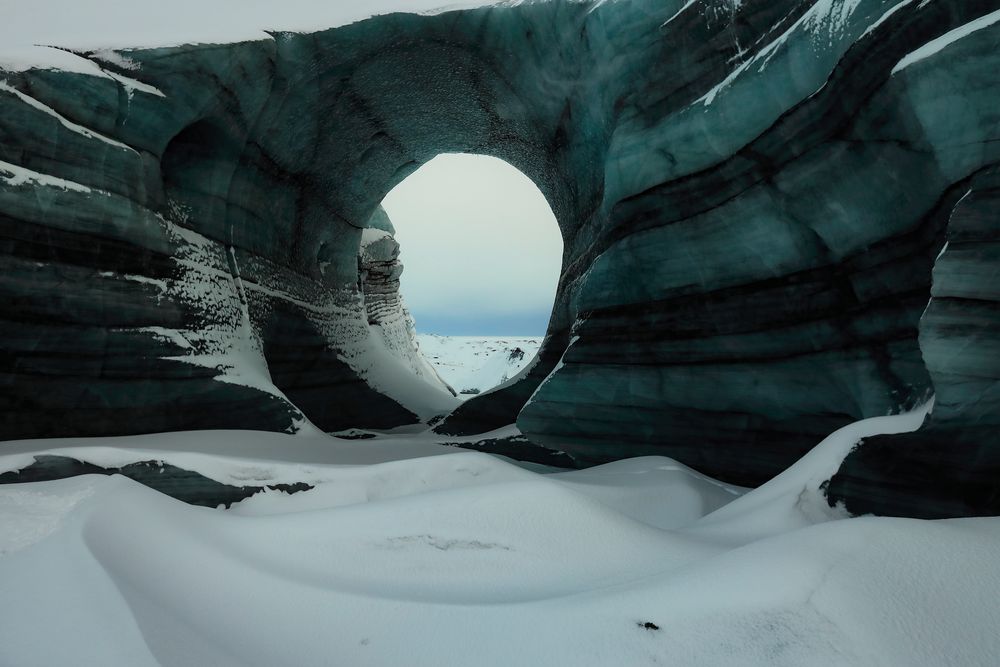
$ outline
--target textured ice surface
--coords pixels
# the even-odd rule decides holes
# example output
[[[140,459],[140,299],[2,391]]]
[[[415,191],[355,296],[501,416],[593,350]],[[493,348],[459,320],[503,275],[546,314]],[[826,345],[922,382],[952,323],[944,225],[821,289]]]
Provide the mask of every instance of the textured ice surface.
[[[147,9],[141,2],[116,14],[82,2],[44,21],[19,10],[0,51],[28,42],[98,49],[74,55],[42,48],[74,69],[12,69],[0,75],[0,162],[0,194],[4,304],[0,435],[9,438],[215,428],[250,428],[276,431],[419,428],[459,403],[413,355],[405,317],[390,303],[395,266],[380,254],[363,274],[361,244],[387,191],[441,152],[476,152],[504,159],[534,181],[551,206],[564,240],[562,273],[549,327],[535,360],[517,380],[460,404],[437,428],[442,434],[473,435],[516,423],[529,440],[584,465],[646,455],[665,456],[734,484],[758,485],[786,468],[828,434],[858,419],[907,411],[935,392],[938,407],[919,434],[866,438],[830,489],[856,510],[922,516],[1000,513],[996,293],[996,165],[1000,162],[996,0],[909,2],[893,0],[637,0],[586,4],[551,0],[428,14],[398,13],[351,21],[398,5],[324,6],[309,27],[340,26],[315,32],[257,32],[271,11],[288,13],[270,27],[304,29],[296,2],[277,10],[254,4],[228,21],[207,21],[201,4],[190,34],[173,33],[192,5],[148,9],[145,27],[128,23]],[[106,36],[119,25],[133,44],[178,44],[232,29],[235,43],[113,50],[74,39]]]
[[[0,68],[48,67],[92,73],[96,68],[86,60],[52,47],[99,52],[108,59],[116,58],[112,48],[190,44],[225,43],[267,38],[269,32],[280,31],[308,32],[341,26],[381,14],[400,12],[433,14],[453,9],[498,4],[493,0],[452,3],[435,0],[378,0],[362,3],[292,0],[279,4],[258,0],[214,0],[210,5],[194,0],[179,0],[168,5],[150,0],[122,3],[115,0],[87,0],[81,3],[62,0],[39,0],[26,10],[6,12],[0,31]],[[137,69],[138,65],[117,55],[123,69]]]

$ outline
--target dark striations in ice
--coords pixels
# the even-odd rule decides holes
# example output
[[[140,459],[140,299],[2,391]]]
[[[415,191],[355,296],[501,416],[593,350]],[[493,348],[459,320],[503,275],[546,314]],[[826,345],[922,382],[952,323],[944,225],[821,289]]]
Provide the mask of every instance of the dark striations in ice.
[[[0,74],[0,318],[0,436],[11,438],[202,428],[296,429],[305,416],[324,429],[396,426],[425,419],[429,409],[366,366],[372,314],[391,300],[392,269],[366,294],[358,271],[362,235],[385,194],[415,168],[441,152],[476,152],[504,158],[534,180],[553,207],[566,245],[553,319],[537,362],[518,382],[468,401],[435,428],[445,434],[479,433],[515,421],[530,439],[583,465],[643,454],[664,454],[731,483],[758,484],[788,466],[830,431],[852,420],[907,409],[936,393],[932,420],[915,435],[873,438],[854,452],[830,486],[831,497],[858,511],[924,515],[931,501],[941,515],[1000,513],[997,429],[1000,395],[996,165],[1000,160],[1000,0],[742,0],[629,0],[605,3],[539,2],[422,16],[393,14],[313,34],[278,33],[263,41],[84,54],[119,79],[44,70]]]

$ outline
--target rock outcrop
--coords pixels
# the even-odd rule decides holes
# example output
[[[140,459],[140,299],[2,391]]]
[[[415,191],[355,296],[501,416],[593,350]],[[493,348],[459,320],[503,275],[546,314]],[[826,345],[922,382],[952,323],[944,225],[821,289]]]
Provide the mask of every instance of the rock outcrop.
[[[292,430],[307,419],[324,429],[387,427],[425,420],[454,406],[448,390],[381,343],[357,269],[362,236],[385,193],[421,164],[441,152],[476,152],[504,158],[534,180],[552,206],[565,241],[563,271],[547,337],[535,364],[517,382],[466,402],[437,427],[443,434],[476,433],[515,421],[527,437],[584,465],[639,454],[665,454],[732,483],[757,484],[783,469],[830,431],[855,419],[906,409],[935,394],[939,403],[931,422],[918,434],[868,441],[848,459],[829,492],[858,511],[920,513],[914,498],[929,493],[942,514],[997,513],[997,321],[994,295],[996,199],[991,168],[1000,161],[999,0],[693,0],[580,3],[555,0],[423,16],[394,14],[312,34],[277,33],[261,41],[78,54],[102,68],[94,75],[39,69],[3,73],[0,86],[0,261],[4,262],[0,407],[3,438],[220,427]]]
[[[404,380],[411,374],[427,382],[428,388],[414,382],[417,391],[439,390],[443,387],[453,397],[458,395],[440,376],[429,361],[420,352],[413,321],[400,292],[400,278],[404,268],[399,259],[400,247],[394,236],[395,230],[385,211],[380,207],[362,234],[358,258],[358,287],[363,299],[370,332],[375,344],[367,351],[375,357],[387,386],[395,388],[391,377],[385,377],[385,372],[398,371],[378,357],[388,354],[392,362],[405,366]],[[446,401],[442,404],[439,396],[436,414],[422,414],[424,420],[431,416],[440,416],[447,409],[453,408],[457,403]]]

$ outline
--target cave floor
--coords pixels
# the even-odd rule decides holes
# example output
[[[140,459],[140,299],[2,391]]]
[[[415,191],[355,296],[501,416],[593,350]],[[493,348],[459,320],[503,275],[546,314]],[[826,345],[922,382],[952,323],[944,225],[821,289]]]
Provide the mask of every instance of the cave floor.
[[[154,435],[129,438],[33,442],[0,457],[0,472],[26,468],[41,451],[107,468],[156,460],[225,484],[265,488],[227,509],[188,505],[120,475],[83,475],[60,480],[0,485],[0,664],[203,665],[988,665],[1000,654],[996,553],[1000,546],[1000,518],[933,521],[872,517],[851,518],[826,502],[820,487],[860,435],[916,429],[925,412],[862,421],[833,434],[784,474],[752,492],[715,481],[665,457],[636,458],[580,471],[566,471],[436,444],[430,435],[399,434],[353,439],[230,431]],[[298,483],[313,487],[295,494],[266,487]]]

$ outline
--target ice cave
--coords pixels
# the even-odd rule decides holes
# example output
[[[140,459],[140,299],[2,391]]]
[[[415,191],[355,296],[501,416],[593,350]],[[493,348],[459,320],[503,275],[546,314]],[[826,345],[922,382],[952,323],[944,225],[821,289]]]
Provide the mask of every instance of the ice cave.
[[[40,0],[35,10],[4,8],[0,42],[0,596],[0,640],[0,664],[336,665],[996,665],[1000,659],[1000,584],[994,562],[1000,539],[1000,403],[1000,0],[523,0],[439,8],[429,0],[176,3]],[[424,356],[399,293],[399,245],[384,200],[406,178],[443,153],[500,159],[530,179],[550,208],[561,247],[551,312],[535,358],[495,389],[459,396]]]

